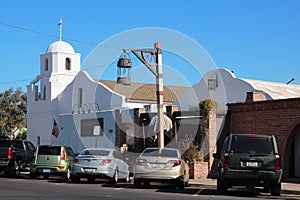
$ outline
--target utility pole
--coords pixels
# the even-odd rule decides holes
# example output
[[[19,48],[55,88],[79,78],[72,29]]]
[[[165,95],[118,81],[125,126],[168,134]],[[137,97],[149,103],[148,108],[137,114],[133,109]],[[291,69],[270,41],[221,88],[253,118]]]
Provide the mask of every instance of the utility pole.
[[[162,52],[161,45],[158,41],[154,45],[154,49],[123,49],[124,52],[129,51],[131,51],[156,77],[156,86],[157,104],[158,122],[157,126],[157,130],[159,130],[158,137],[158,148],[164,148],[164,121],[163,106],[164,102],[163,97],[164,94],[163,85],[162,60]],[[123,75],[119,74],[118,80],[129,80],[130,79],[129,75],[130,75],[129,71],[131,67],[131,63],[130,59],[125,57],[121,57],[118,62],[118,67],[123,69],[124,70],[128,70],[128,73],[123,73],[128,75],[126,77]],[[145,56],[145,54],[149,55],[151,59],[150,62],[147,59],[148,57]],[[155,61],[155,63],[150,63],[153,61]],[[128,81],[125,82],[128,83]],[[122,83],[121,81],[119,82]]]

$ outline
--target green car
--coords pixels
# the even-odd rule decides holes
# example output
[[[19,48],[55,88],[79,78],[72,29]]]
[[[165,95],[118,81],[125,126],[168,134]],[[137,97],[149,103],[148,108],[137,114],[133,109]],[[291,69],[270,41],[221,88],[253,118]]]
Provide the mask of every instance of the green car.
[[[31,166],[30,173],[30,178],[34,178],[41,175],[46,179],[51,175],[60,176],[62,176],[65,182],[69,182],[73,165],[73,161],[75,157],[75,155],[71,147],[67,146],[53,145],[39,145],[36,149],[36,154],[35,159]]]
[[[219,160],[218,165],[219,170],[218,171],[217,188],[220,193],[224,193],[233,186],[247,186],[248,188],[263,187],[265,192],[271,192],[271,195],[279,196],[281,193],[281,183],[282,171],[280,158],[275,137],[271,135],[255,134],[231,134],[225,139],[221,153],[222,154],[214,154],[215,159]]]

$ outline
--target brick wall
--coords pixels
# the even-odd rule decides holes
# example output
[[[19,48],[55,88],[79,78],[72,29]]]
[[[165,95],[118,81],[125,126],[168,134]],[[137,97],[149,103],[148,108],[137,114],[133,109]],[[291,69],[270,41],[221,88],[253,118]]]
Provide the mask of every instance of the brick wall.
[[[289,155],[292,141],[290,136],[292,135],[295,128],[300,122],[300,98],[296,98],[292,99],[264,101],[229,104],[228,106],[228,110],[231,116],[230,123],[230,131],[233,133],[245,133],[268,134],[273,135],[276,137],[284,171],[284,175],[287,176],[289,168]]]

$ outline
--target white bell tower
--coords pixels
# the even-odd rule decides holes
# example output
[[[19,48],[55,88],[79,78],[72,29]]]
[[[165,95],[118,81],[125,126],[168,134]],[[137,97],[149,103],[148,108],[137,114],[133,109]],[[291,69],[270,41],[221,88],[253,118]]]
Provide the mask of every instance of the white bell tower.
[[[62,41],[62,20],[60,20],[60,35],[59,40],[51,44],[47,49],[45,54],[40,55],[40,81],[41,79],[40,86],[40,96],[41,100],[52,100],[56,98],[58,94],[60,94],[72,81],[80,70],[80,54],[74,52],[74,50],[72,46],[66,42]]]
[[[27,139],[34,142],[40,138],[40,142],[43,144],[51,144],[53,135],[51,134],[54,118],[59,125],[58,100],[58,95],[62,93],[65,88],[72,82],[80,70],[80,54],[74,52],[74,50],[72,46],[66,42],[62,41],[62,19],[59,24],[60,28],[59,41],[54,42],[47,48],[46,53],[40,55],[40,73],[27,87]]]

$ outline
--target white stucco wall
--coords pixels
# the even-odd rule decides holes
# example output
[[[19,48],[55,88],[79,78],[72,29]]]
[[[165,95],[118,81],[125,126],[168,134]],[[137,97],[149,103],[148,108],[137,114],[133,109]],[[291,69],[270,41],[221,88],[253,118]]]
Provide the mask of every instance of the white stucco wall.
[[[189,91],[184,94],[182,98],[178,100],[175,104],[178,105],[180,110],[188,110],[195,109],[201,100],[210,99],[215,100],[218,104],[220,110],[227,110],[226,103],[244,102],[246,98],[246,93],[255,90],[250,84],[240,79],[235,77],[233,73],[226,69],[217,69],[208,72],[202,77],[201,81],[193,86]],[[208,79],[215,79],[217,84],[215,88],[211,89],[208,88]]]
[[[60,133],[58,137],[51,137],[51,143],[55,144],[64,145],[68,145],[72,147],[74,152],[79,153],[85,148],[97,147],[101,147],[110,148],[114,147],[115,141],[115,122],[113,112],[115,111],[106,111],[102,112],[83,114],[67,115],[63,115],[59,117],[59,123],[58,125],[60,129]],[[81,136],[81,120],[88,119],[96,119],[99,118],[103,118],[103,136]]]

